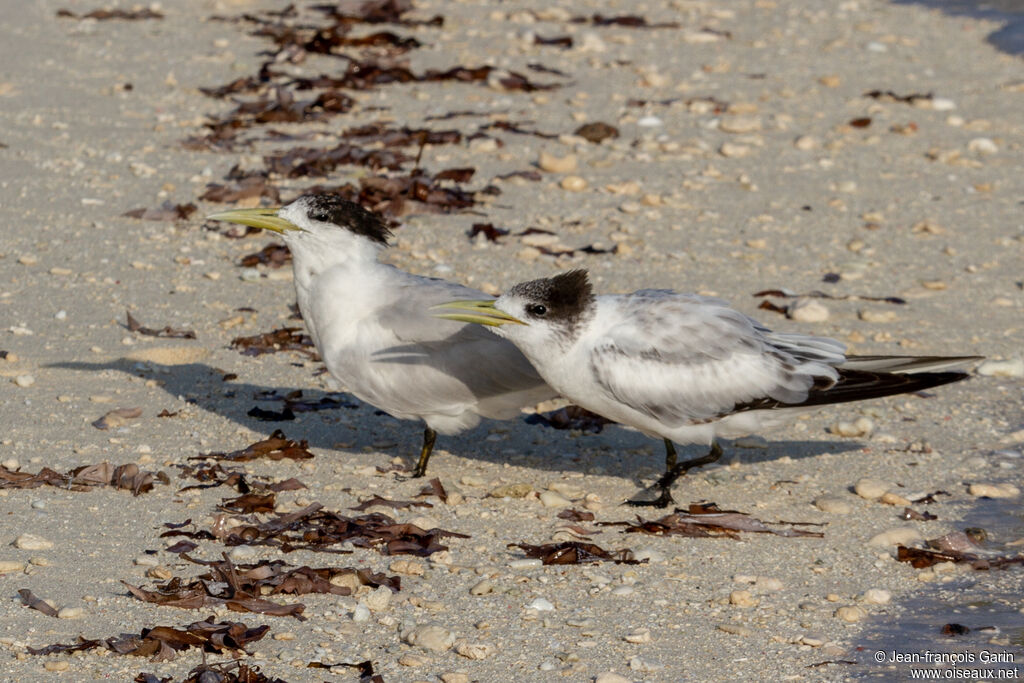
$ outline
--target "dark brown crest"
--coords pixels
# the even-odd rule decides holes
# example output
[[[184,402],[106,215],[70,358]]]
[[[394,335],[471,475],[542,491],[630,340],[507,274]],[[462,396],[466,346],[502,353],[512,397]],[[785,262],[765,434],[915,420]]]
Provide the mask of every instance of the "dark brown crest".
[[[560,274],[552,278],[539,279],[515,285],[508,293],[521,297],[527,301],[526,312],[529,317],[540,319],[568,322],[574,324],[593,303],[594,297],[586,270],[578,269]]]

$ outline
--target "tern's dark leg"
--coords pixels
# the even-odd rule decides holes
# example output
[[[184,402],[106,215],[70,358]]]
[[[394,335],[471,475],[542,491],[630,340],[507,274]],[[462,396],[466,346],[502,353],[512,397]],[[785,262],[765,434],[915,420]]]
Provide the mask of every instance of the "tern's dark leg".
[[[437,434],[432,428],[428,427],[424,430],[423,444],[419,460],[414,470],[412,477],[415,478],[423,477],[426,472],[428,462],[434,446]]]
[[[677,453],[673,443],[667,439],[663,439],[664,441],[666,451],[665,462],[665,472],[667,473],[673,470],[677,464]]]
[[[675,502],[671,494],[671,489],[676,480],[687,473],[691,469],[711,464],[719,460],[723,453],[722,449],[716,442],[712,442],[710,452],[704,456],[678,463],[674,447],[670,441],[666,439],[666,471],[658,481],[649,488],[657,488],[660,492],[659,497],[651,501],[641,500],[626,500],[627,505],[664,508]]]

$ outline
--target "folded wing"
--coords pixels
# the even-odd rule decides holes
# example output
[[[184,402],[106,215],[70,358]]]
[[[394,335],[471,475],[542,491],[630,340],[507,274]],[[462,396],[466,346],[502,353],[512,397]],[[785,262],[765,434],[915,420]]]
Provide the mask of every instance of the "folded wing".
[[[719,418],[752,403],[765,400],[792,405],[805,401],[814,387],[830,387],[840,378],[835,366],[844,361],[843,345],[835,340],[797,335],[776,335],[743,314],[714,299],[650,290],[619,298],[617,315],[622,320],[596,342],[590,361],[599,384],[612,398],[656,419],[668,428]]]

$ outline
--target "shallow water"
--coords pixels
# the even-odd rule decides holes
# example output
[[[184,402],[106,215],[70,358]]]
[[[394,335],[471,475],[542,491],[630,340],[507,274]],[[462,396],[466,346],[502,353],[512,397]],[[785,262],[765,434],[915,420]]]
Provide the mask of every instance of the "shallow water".
[[[1012,680],[1024,677],[1024,568],[1018,565],[1001,570],[972,572],[960,575],[951,583],[931,584],[909,600],[896,605],[874,619],[859,641],[857,653],[851,658],[859,664],[848,672],[852,677],[909,680],[936,673],[939,680]],[[1017,500],[982,499],[957,528],[982,527],[990,534],[987,549],[1008,555],[1021,552],[1021,547],[1004,545],[1024,537],[1024,510]],[[997,573],[1010,572],[1017,580],[1009,584],[1016,589],[993,591]],[[970,629],[966,634],[954,636],[942,635],[946,624],[959,624]]]
[[[940,10],[950,15],[1005,22],[1004,26],[988,35],[985,40],[1001,51],[1013,55],[1024,55],[1024,0],[893,0],[895,4],[914,4]]]

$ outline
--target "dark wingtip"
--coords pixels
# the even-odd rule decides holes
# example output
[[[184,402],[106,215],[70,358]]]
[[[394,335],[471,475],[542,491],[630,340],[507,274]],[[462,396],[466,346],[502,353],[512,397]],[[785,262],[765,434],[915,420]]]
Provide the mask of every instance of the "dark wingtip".
[[[887,397],[900,394],[915,393],[946,384],[960,381],[971,377],[969,373],[956,371],[926,372],[911,374],[876,372],[852,369],[837,368],[840,376],[837,382],[813,387],[805,400],[797,403],[789,403],[768,398],[764,398],[736,405],[731,412],[801,407],[821,406]]]
[[[392,233],[382,216],[368,210],[361,205],[334,194],[308,194],[299,197],[307,203],[307,216],[312,220],[334,224],[355,234],[363,236],[379,244],[386,245]]]
[[[957,371],[925,372],[912,374],[880,373],[839,368],[840,380],[830,388],[820,391],[812,390],[807,400],[803,405],[822,405],[871,399],[907,393],[913,393],[960,381],[970,377],[969,373]]]

